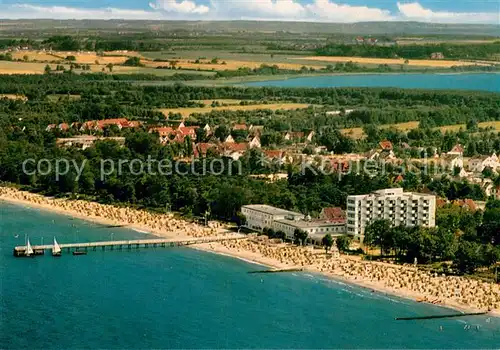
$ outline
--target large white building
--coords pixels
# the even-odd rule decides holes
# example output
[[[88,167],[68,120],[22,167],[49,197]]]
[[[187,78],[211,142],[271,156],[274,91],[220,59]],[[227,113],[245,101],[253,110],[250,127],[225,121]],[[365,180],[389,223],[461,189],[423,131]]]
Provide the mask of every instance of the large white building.
[[[246,205],[241,208],[242,213],[246,217],[247,227],[253,230],[262,232],[264,228],[271,228],[275,231],[283,231],[288,239],[293,240],[296,229],[301,229],[308,233],[310,240],[316,242],[320,242],[323,237],[327,234],[334,236],[342,235],[346,233],[345,226],[345,222],[342,221],[334,222],[326,220],[311,220],[300,213],[290,211],[266,205]]]
[[[282,209],[267,205],[256,204],[254,205],[246,205],[242,206],[241,211],[246,219],[246,226],[253,230],[262,232],[264,228],[273,228],[274,221],[283,219],[288,218],[292,220],[297,220],[304,219],[305,216],[303,214]]]
[[[360,241],[367,225],[373,221],[383,219],[389,220],[393,226],[412,226],[435,227],[435,219],[436,197],[428,194],[408,192],[403,192],[402,188],[387,189],[379,190],[367,195],[356,195],[347,197],[347,234],[352,235]]]
[[[295,230],[298,229],[302,230],[308,233],[308,238],[318,244],[320,244],[323,237],[327,234],[329,234],[333,237],[342,235],[346,233],[345,224],[344,222],[331,222],[324,220],[297,220],[285,218],[283,219],[274,221],[273,228],[276,231],[283,231],[286,235],[287,239],[292,240],[294,239]]]

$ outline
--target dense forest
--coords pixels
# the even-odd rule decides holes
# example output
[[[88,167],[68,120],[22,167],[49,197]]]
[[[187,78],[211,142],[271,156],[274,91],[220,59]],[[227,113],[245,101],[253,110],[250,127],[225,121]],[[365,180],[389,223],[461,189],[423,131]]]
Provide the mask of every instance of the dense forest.
[[[480,44],[461,45],[446,43],[437,44],[407,45],[400,45],[384,46],[364,44],[360,45],[330,44],[318,49],[317,48],[316,54],[324,56],[370,57],[379,58],[429,59],[433,53],[442,53],[445,59],[494,59],[496,55],[500,52],[500,41],[492,43]]]

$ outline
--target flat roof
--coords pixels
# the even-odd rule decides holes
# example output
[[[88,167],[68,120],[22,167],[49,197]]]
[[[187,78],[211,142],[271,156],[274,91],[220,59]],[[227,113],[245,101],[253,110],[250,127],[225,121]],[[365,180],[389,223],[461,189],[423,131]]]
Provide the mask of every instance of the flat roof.
[[[261,212],[266,214],[273,215],[287,215],[300,216],[304,216],[304,214],[283,209],[275,207],[269,205],[260,204],[256,204],[252,205],[245,205],[241,207]]]
[[[283,219],[281,220],[275,220],[275,222],[289,225],[295,227],[303,229],[318,228],[324,227],[345,226],[345,223],[335,223],[323,220],[310,221],[300,220],[295,220]]]

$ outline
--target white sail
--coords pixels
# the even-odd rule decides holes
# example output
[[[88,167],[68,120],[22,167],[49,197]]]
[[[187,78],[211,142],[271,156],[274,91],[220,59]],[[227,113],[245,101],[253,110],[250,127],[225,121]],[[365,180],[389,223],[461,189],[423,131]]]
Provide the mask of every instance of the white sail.
[[[30,256],[34,254],[34,252],[29,241],[29,238],[27,241],[26,254],[26,256]]]
[[[56,254],[61,252],[61,249],[56,240],[54,236],[54,241],[53,250],[53,254]]]

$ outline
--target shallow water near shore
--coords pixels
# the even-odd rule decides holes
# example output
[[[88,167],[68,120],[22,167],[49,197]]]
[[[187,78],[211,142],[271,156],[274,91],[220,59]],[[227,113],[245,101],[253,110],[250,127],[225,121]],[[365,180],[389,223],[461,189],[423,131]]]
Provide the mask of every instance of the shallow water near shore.
[[[85,256],[73,256],[64,251],[62,258],[52,258],[50,254],[30,259],[14,258],[11,251],[15,245],[24,245],[24,234],[29,235],[32,244],[51,243],[55,235],[60,243],[152,237],[144,233],[122,228],[111,228],[47,212],[0,202],[0,255],[1,293],[0,344],[6,348],[215,348],[496,348],[500,343],[500,319],[480,316],[459,319],[416,321],[394,321],[395,317],[456,313],[454,311],[381,294],[316,275],[304,273],[261,275],[246,273],[263,268],[239,260],[186,248],[166,248],[131,250],[91,251]]]
[[[389,74],[355,74],[335,75],[312,77],[300,77],[283,80],[276,80],[244,83],[245,86],[251,86],[298,87],[316,87],[320,88],[331,87],[391,87],[404,88],[427,89],[447,89],[470,90],[487,91],[500,92],[500,74],[494,73],[474,73],[452,74],[400,74],[393,73]]]

